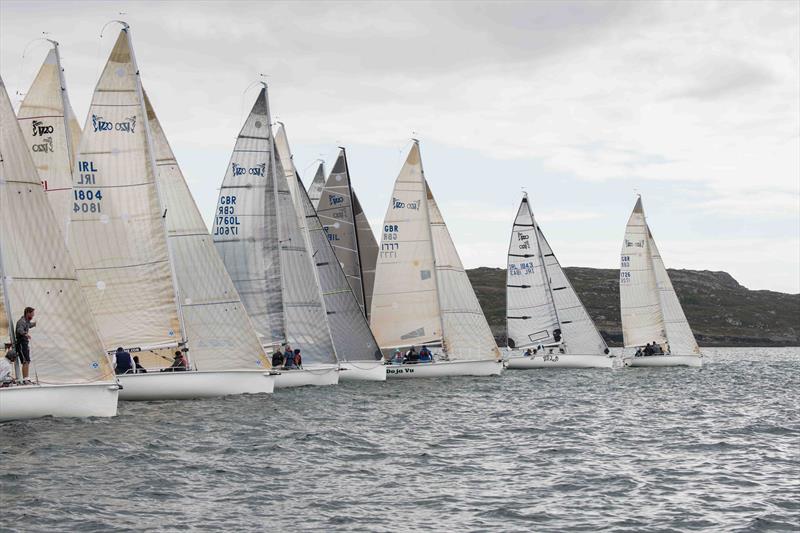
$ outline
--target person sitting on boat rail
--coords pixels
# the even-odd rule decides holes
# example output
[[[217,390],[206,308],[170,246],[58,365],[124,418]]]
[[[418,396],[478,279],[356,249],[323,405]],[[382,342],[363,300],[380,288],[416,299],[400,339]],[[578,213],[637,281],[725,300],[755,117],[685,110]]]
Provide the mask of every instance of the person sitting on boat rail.
[[[284,351],[283,356],[283,362],[284,368],[292,368],[294,365],[294,354],[291,346],[287,344]]]
[[[35,309],[31,307],[25,307],[23,315],[16,323],[15,332],[17,344],[16,349],[22,368],[23,384],[32,384],[28,378],[29,372],[29,367],[31,359],[30,352],[30,342],[31,336],[29,332],[30,329],[37,326],[34,320]]]
[[[277,368],[283,366],[284,362],[284,357],[282,352],[278,349],[272,354],[272,362],[271,360],[272,367]]]
[[[174,353],[174,358],[172,363],[170,367],[160,370],[163,372],[187,371],[188,365],[182,351],[179,350]]]
[[[402,364],[403,362],[403,356],[400,350],[396,349],[394,353],[393,358],[389,361],[393,364]]]
[[[0,387],[8,387],[14,383],[14,379],[13,375],[14,369],[14,364],[17,358],[17,355],[15,351],[11,349],[11,344],[6,344],[6,355],[0,359]]]
[[[113,364],[116,374],[121,374],[136,373],[136,366],[130,353],[126,351],[121,347],[118,347],[114,355],[114,359]]]
[[[302,361],[301,350],[299,349],[294,349],[293,356],[293,362],[295,367],[302,369]]]
[[[531,357],[533,354],[533,350],[532,352],[531,348],[527,348],[523,354],[524,357]]]
[[[419,361],[422,362],[433,362],[433,357],[431,352],[426,345],[423,345],[423,346],[420,351],[419,356]]]
[[[147,371],[140,363],[139,357],[134,355],[133,359],[135,367],[135,372],[138,373],[147,373]]]
[[[411,345],[411,347],[406,353],[406,363],[411,364],[415,364],[419,362],[420,358],[419,353],[417,353],[415,347]]]
[[[640,347],[638,347],[634,355],[634,357],[641,357],[643,354],[642,348]]]
[[[660,345],[655,342],[657,341],[653,341],[653,355],[663,355],[663,351]]]

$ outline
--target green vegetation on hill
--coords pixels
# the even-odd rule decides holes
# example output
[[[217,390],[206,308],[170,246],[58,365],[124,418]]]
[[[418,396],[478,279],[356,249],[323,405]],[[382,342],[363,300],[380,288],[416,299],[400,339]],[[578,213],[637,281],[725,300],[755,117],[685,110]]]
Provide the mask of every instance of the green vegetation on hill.
[[[800,346],[800,294],[788,294],[763,290],[750,290],[742,286],[729,273],[691,270],[669,270],[669,275],[700,346]],[[599,329],[610,345],[619,347],[622,342],[619,305],[618,270],[575,267],[566,267],[566,273]],[[481,267],[467,271],[487,319],[499,342],[505,343],[505,295],[506,269]]]

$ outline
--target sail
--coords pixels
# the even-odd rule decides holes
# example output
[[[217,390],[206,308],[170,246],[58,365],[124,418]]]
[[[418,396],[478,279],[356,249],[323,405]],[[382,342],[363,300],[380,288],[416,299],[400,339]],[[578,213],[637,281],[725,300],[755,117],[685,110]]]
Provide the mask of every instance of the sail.
[[[652,235],[648,226],[647,234],[659,296],[669,350],[673,354],[683,355],[692,354],[700,355],[700,351],[695,338],[684,313]]]
[[[450,360],[463,359],[477,360],[488,359],[500,359],[501,355],[472,286],[459,257],[453,241],[430,189],[427,186],[427,201],[435,260],[435,270],[441,314],[444,350]]]
[[[544,263],[533,216],[526,196],[522,200],[513,225],[507,263],[507,336],[509,346],[519,348],[557,342],[561,339],[559,321]]]
[[[2,277],[0,296],[2,316],[0,323],[4,328],[2,338],[7,339],[9,322],[15,322],[29,305],[36,309],[36,326],[31,332],[32,375],[41,383],[84,383],[113,380],[113,372],[107,360],[88,305],[80,287],[73,264],[64,242],[63,230],[51,208],[38,176],[25,139],[18,125],[4,82],[0,79],[0,210],[0,273]]]
[[[566,354],[599,355],[604,355],[607,347],[605,342],[569,280],[537,223],[538,239],[547,274],[550,279],[550,286],[560,322]]]
[[[74,198],[71,222],[68,227],[68,243],[77,268],[78,277],[99,327],[100,335],[107,350],[121,346],[127,349],[176,346],[182,339],[162,213],[157,192],[149,134],[133,52],[130,46],[128,30],[124,28],[120,33],[95,89],[78,152],[77,167],[73,177]]]
[[[303,188],[293,165],[285,129],[281,126],[275,135],[276,157],[276,193],[282,274],[283,301],[286,330],[286,340],[292,347],[301,349],[304,363],[332,364],[336,362],[336,355],[327,319],[327,315],[311,245],[311,238],[300,193]]]
[[[432,242],[428,211],[425,207],[426,185],[422,169],[419,147],[415,142],[396,180],[384,221],[381,245],[376,266],[375,280],[370,317],[370,323],[376,339],[383,351],[412,345],[435,344],[442,342],[442,324],[437,293]]]
[[[172,251],[172,259],[181,298],[180,303],[193,366],[202,371],[217,370],[270,368],[269,362],[231,279],[216,249],[150,102],[145,93],[145,101],[156,160],[158,188],[166,214],[167,238]]]
[[[335,351],[340,361],[369,361],[382,359],[381,353],[360,306],[356,299],[324,229],[300,180],[297,175],[298,190],[301,196],[315,263],[325,304],[328,322]]]
[[[347,169],[345,150],[340,148],[339,154],[320,196],[317,209],[320,221],[325,228],[331,245],[339,261],[359,305],[363,311],[365,303],[365,292],[362,279],[358,236],[350,181]]]
[[[215,215],[212,233],[216,248],[243,302],[263,346],[279,345],[286,339],[281,284],[281,269],[278,247],[278,228],[273,184],[274,176],[270,159],[272,150],[266,90],[262,88],[237,138],[221,187]]]
[[[352,196],[353,202],[353,208],[355,215],[355,222],[359,247],[361,272],[362,280],[364,291],[364,307],[365,313],[368,319],[371,308],[371,304],[374,285],[376,264],[379,250],[374,234],[362,207],[354,190]]]
[[[72,170],[81,133],[80,126],[71,107],[64,82],[59,60],[57,44],[49,52],[22,103],[17,115],[26,143],[32,155],[39,177],[63,231],[66,231],[73,205]]]
[[[638,198],[628,222],[622,248],[620,270],[620,298],[623,335],[625,347],[638,347],[653,342],[666,343],[664,322],[659,299],[659,293],[655,275],[648,234],[641,198]]]
[[[324,164],[320,161],[316,172],[311,184],[308,189],[308,194],[313,206],[314,206],[315,210],[318,206],[321,195],[325,185],[325,179]]]
[[[2,266],[0,263],[0,343],[5,344],[11,341],[9,326],[10,322],[6,314],[5,303],[5,298],[2,281],[4,280],[5,275],[2,270]]]

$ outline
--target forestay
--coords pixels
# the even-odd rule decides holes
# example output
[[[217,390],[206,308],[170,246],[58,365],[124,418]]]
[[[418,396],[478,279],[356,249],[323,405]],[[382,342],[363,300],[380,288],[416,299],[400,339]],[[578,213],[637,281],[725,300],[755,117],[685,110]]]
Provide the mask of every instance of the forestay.
[[[444,351],[450,360],[463,360],[500,359],[500,353],[469,279],[464,269],[444,220],[429,187],[426,187],[426,202],[429,215],[435,261],[435,270],[442,324]]]
[[[638,198],[628,222],[622,248],[620,268],[620,294],[622,326],[625,347],[639,347],[655,341],[660,344],[667,341],[658,288],[654,269],[648,229],[646,223],[641,198]]]
[[[75,204],[72,189],[72,170],[81,133],[80,126],[70,105],[59,57],[58,44],[54,43],[24,99],[17,115],[26,143],[31,153],[40,179],[58,221],[61,231],[65,232],[70,218],[70,214]]]
[[[182,339],[162,213],[157,192],[146,117],[128,28],[121,31],[95,89],[81,141],[72,185],[76,199],[68,232],[68,242],[81,284],[97,322],[104,345],[109,350],[121,346],[128,348],[168,347],[177,345]]]
[[[321,195],[325,185],[325,176],[324,165],[320,160],[315,175],[308,189],[308,194],[314,208],[317,209]]]
[[[257,368],[271,367],[236,290],[216,249],[147,95],[144,95],[156,159],[158,188],[164,208],[168,242],[171,248],[186,333],[188,339],[192,364],[201,371]]]
[[[380,250],[378,256],[370,319],[372,330],[382,350],[425,344],[439,344],[442,340],[442,325],[434,271],[434,261],[429,214],[425,207],[426,185],[422,169],[419,148],[415,141],[394,185],[392,197],[385,216]]]
[[[523,348],[556,342],[557,330],[561,329],[544,262],[533,215],[526,195],[522,200],[513,225],[507,263],[507,335],[510,347]]]
[[[304,363],[331,364],[337,362],[317,273],[310,246],[310,238],[298,189],[302,190],[302,183],[298,184],[285,131],[279,128],[280,143],[276,137],[276,186],[275,197],[277,204],[280,258],[283,273],[282,280],[283,301],[286,330],[286,340],[292,347],[301,349]]]
[[[108,363],[90,311],[78,281],[72,261],[64,243],[63,232],[51,208],[38,176],[25,139],[18,125],[4,83],[0,78],[0,131],[0,267],[2,281],[0,294],[0,324],[3,328],[2,338],[7,339],[9,322],[14,323],[28,306],[35,308],[37,327],[31,331],[32,375],[41,383],[84,383],[113,380],[113,372]]]
[[[303,207],[314,259],[323,296],[332,339],[336,354],[340,362],[381,360],[381,353],[364,315],[349,285],[344,272],[330,244],[326,233],[298,176],[296,177],[298,189]]]
[[[215,245],[264,346],[275,346],[285,341],[286,335],[281,284],[281,268],[278,245],[278,229],[274,188],[275,166],[271,163],[272,137],[269,121],[266,90],[262,88],[237,138],[222,184],[215,214],[212,233]]]
[[[647,235],[656,281],[659,293],[659,298],[669,350],[673,354],[687,355],[692,354],[700,355],[700,351],[695,338],[684,313],[652,235],[648,226]]]

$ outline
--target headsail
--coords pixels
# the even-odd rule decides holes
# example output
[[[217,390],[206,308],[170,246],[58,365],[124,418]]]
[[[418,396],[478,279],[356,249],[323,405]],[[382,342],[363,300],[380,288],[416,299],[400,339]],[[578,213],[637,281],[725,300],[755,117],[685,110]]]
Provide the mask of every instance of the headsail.
[[[419,147],[415,141],[396,180],[384,221],[381,245],[376,267],[375,283],[370,316],[370,323],[376,339],[384,352],[400,347],[425,344],[437,344],[442,342],[442,323],[434,269],[434,259],[429,214],[426,205],[426,184],[422,169]]]
[[[435,260],[436,283],[441,314],[444,349],[450,360],[461,359],[481,360],[486,359],[500,359],[501,355],[472,286],[462,264],[449,232],[429,187],[426,187],[427,202]]]
[[[509,347],[523,348],[561,341],[561,328],[555,303],[553,298],[533,215],[526,195],[522,200],[513,225],[507,263],[507,334]]]
[[[270,368],[269,362],[231,279],[220,258],[152,106],[145,93],[145,101],[156,160],[158,188],[165,211],[165,219],[179,291],[187,338],[191,339],[190,346],[192,361],[199,371],[259,368]]]
[[[109,350],[118,346],[152,348],[175,346],[183,339],[162,212],[158,195],[148,126],[128,29],[121,31],[96,87],[81,140],[73,182],[75,200],[68,232],[68,243],[77,267],[78,277],[96,320],[105,347]]]
[[[49,52],[22,103],[17,116],[27,145],[31,152],[38,174],[62,231],[65,232],[74,203],[72,187],[72,171],[81,133],[80,126],[71,107],[60,62],[58,44],[53,42],[54,46]]]
[[[36,309],[37,327],[32,332],[31,350],[33,354],[32,373],[40,383],[84,383],[113,380],[113,371],[108,363],[89,308],[78,281],[72,261],[64,243],[63,230],[52,210],[38,176],[25,139],[18,125],[4,83],[0,80],[0,206],[0,303],[0,326],[5,326],[1,337],[7,339],[9,323],[15,323],[27,305]],[[35,228],[28,227],[33,221]]]
[[[372,296],[374,288],[376,264],[379,250],[372,229],[359,201],[357,194],[353,191],[352,197],[355,220],[360,255],[361,277],[364,290],[364,309],[368,320],[371,307]]]
[[[642,205],[641,198],[638,198],[628,222],[622,248],[620,268],[620,292],[621,314],[624,343],[625,347],[638,347],[655,341],[660,344],[667,341],[657,282],[653,262],[649,234]]]
[[[324,163],[320,160],[315,175],[308,189],[308,194],[314,208],[317,209],[321,195],[325,185],[325,178]]]
[[[272,148],[272,136],[269,122],[266,90],[262,88],[237,138],[221,187],[212,232],[215,245],[264,346],[278,345],[286,340],[281,282],[281,268],[278,245],[278,230],[274,184],[275,174],[271,160]]]

